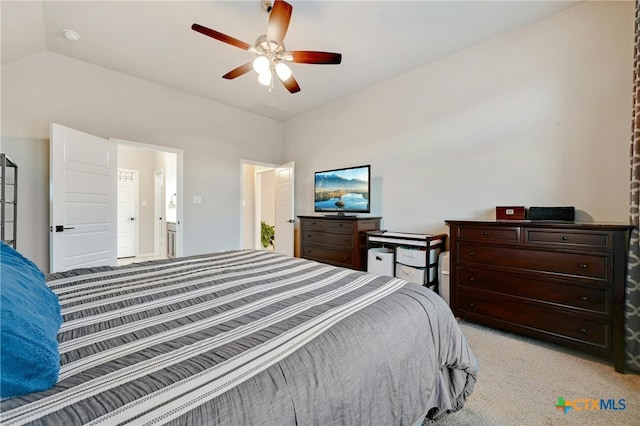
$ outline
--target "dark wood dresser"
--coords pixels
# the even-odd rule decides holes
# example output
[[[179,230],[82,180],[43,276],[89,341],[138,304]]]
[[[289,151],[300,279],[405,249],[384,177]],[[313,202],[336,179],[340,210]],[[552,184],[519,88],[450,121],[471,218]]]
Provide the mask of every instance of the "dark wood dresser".
[[[367,248],[366,232],[380,229],[380,217],[330,216],[297,216],[300,220],[301,257],[308,259],[343,267],[359,270],[366,270]]]
[[[624,372],[624,309],[626,268],[631,225],[535,221],[465,221],[449,220],[445,222],[450,228],[450,248],[451,306],[456,316],[475,322],[587,351],[613,360],[616,372]]]

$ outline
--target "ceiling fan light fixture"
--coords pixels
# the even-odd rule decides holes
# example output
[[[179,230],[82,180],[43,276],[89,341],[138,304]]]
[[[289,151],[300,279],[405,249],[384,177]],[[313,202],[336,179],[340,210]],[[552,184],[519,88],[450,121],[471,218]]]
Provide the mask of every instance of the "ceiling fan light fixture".
[[[268,58],[264,56],[258,56],[253,62],[253,67],[255,71],[259,74],[261,74],[265,72],[265,71],[269,71],[270,66],[270,62]]]
[[[271,85],[272,75],[271,71],[267,69],[267,70],[261,73],[259,73],[258,78],[259,83],[265,86],[269,86]]]
[[[275,67],[275,70],[278,76],[282,81],[286,81],[287,80],[291,77],[292,73],[292,72],[291,68],[284,63],[282,62],[278,62]]]

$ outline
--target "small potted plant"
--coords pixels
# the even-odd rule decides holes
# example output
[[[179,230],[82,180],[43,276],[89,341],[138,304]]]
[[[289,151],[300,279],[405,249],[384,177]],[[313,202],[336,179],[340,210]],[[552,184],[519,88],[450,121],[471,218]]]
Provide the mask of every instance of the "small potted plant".
[[[261,224],[261,242],[263,247],[265,248],[274,247],[275,230],[275,226],[270,225],[262,221]]]

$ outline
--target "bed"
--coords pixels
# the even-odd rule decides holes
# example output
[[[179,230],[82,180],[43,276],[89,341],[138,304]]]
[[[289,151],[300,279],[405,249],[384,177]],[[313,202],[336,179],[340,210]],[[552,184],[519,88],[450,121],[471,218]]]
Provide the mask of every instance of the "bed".
[[[478,364],[447,304],[437,295],[426,288],[399,279],[375,275],[264,251],[241,250],[129,265],[125,267],[83,269],[48,275],[45,283],[59,301],[62,323],[57,333],[60,366],[53,388],[2,399],[0,420],[3,425],[24,424],[71,425],[77,424],[286,425],[412,425],[462,408],[476,381]]]

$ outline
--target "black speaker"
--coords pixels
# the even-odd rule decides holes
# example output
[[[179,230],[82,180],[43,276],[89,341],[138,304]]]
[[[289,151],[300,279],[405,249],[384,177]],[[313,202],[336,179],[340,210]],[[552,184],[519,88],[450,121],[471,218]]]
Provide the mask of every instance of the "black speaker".
[[[527,219],[532,220],[545,220],[568,221],[575,221],[575,207],[530,207],[528,211],[528,215]]]

